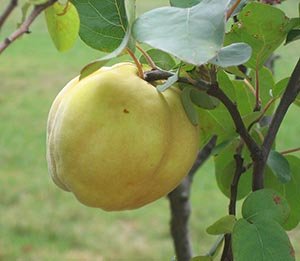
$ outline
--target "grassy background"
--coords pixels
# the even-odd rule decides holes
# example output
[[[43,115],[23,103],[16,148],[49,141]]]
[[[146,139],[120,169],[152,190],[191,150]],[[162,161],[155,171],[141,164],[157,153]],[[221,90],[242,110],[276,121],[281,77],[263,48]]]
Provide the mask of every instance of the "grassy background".
[[[97,57],[98,53],[92,50],[79,41],[71,51],[61,54],[55,50],[45,29],[44,18],[40,17],[32,27],[32,34],[24,37],[10,47],[0,58],[0,238],[0,260],[134,260],[169,260],[173,255],[172,242],[169,235],[169,214],[168,201],[163,199],[135,211],[116,213],[109,213],[96,209],[88,208],[78,203],[71,194],[59,190],[48,177],[45,156],[45,128],[48,110],[55,96],[68,80],[74,77],[87,62]],[[197,254],[206,252],[216,238],[205,233],[205,228],[216,219],[226,213],[228,199],[220,194],[216,187],[212,162],[208,161],[198,173],[194,182],[192,194],[193,213],[191,219],[191,226],[194,249]],[[279,150],[300,146],[298,137],[300,128],[296,108],[291,108],[283,126],[280,130],[278,145]],[[288,75],[295,64],[299,53],[300,45],[296,43],[280,49],[281,60],[276,64],[276,78],[280,79]],[[138,1],[138,11],[142,12],[155,6],[162,5],[168,1],[155,0],[157,1]],[[14,17],[0,33],[1,40],[13,29],[20,16],[17,12]],[[300,226],[290,234],[300,258]],[[291,16],[297,13],[296,4],[298,0],[285,1],[284,7]]]

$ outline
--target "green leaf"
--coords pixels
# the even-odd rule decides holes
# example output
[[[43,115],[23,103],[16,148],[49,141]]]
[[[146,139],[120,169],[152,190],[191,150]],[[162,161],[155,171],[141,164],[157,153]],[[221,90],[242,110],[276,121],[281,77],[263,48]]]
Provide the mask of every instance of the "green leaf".
[[[181,0],[170,0],[170,5],[176,7],[184,8],[191,7],[195,5],[196,5],[202,1],[203,0],[183,0],[185,1]]]
[[[198,89],[193,88],[191,91],[191,99],[194,104],[202,108],[212,110],[210,109],[215,109],[220,103],[221,102],[217,99],[207,94],[206,92],[197,90]]]
[[[162,92],[169,88],[175,83],[178,81],[178,72],[168,78],[166,82],[161,85],[158,85],[156,88],[158,92]]]
[[[277,152],[273,150],[271,150],[269,156],[267,160],[267,164],[274,174],[278,179],[280,182],[285,183],[289,182],[291,179],[291,173],[289,163],[284,156]]]
[[[186,113],[188,117],[193,125],[198,125],[199,123],[198,115],[193,103],[190,95],[192,88],[187,87],[183,89],[183,90],[181,93],[181,100]]]
[[[216,146],[213,149],[211,153],[211,155],[216,156],[218,156],[230,143],[234,140],[230,139],[228,140],[226,140],[220,143]]]
[[[152,58],[153,62],[160,68],[164,70],[170,70],[176,66],[176,63],[172,56],[160,50],[156,49],[151,49],[146,51],[148,55]],[[142,55],[139,60],[142,64],[146,64],[147,62],[146,58]]]
[[[272,91],[275,85],[275,83],[274,78],[272,73],[269,68],[263,67],[258,71],[259,81],[259,94],[261,101],[261,105],[263,109],[267,104],[273,97],[272,96]],[[250,73],[251,82],[252,86],[256,86],[256,73],[253,69]],[[275,104],[273,104],[268,110],[266,114],[266,115],[270,115],[274,112]],[[254,107],[255,101],[255,97],[252,93],[251,97],[252,102],[252,110]],[[245,85],[243,85],[247,88],[250,88]]]
[[[275,97],[280,97],[283,93],[288,84],[288,83],[290,79],[290,77],[286,77],[288,78],[285,78],[281,80],[277,83],[276,84],[273,89],[272,92],[272,96]]]
[[[234,75],[239,77],[242,78],[248,79],[248,76],[244,73],[236,66],[231,66],[233,67],[228,67],[226,68],[226,72],[227,72]]]
[[[50,36],[58,51],[66,51],[72,48],[78,36],[79,28],[80,23],[78,14],[76,9],[71,2],[67,6],[67,7],[58,3],[55,3],[49,7],[45,11],[45,16],[48,29]]]
[[[215,169],[215,173],[217,184],[222,193],[227,197],[230,198],[232,181],[236,170],[236,165],[235,161],[233,157],[236,152],[237,145],[238,147],[240,143],[239,139],[235,139],[216,156],[214,158]],[[251,190],[251,174],[250,170],[249,170],[242,174],[239,182],[237,199],[240,199],[246,196]]]
[[[126,47],[130,39],[130,31],[128,27],[127,32],[123,40],[118,48],[109,54],[105,56],[90,63],[83,68],[80,73],[80,80],[94,72],[99,69],[103,66],[110,60],[116,57],[121,54]]]
[[[228,215],[223,217],[218,220],[213,224],[206,229],[206,232],[211,235],[219,235],[223,234],[232,233],[233,228],[236,221],[236,219],[234,215]]]
[[[234,260],[239,261],[291,261],[295,260],[295,254],[294,250],[286,233],[283,229],[278,223],[271,220],[261,220],[257,222],[251,224],[244,219],[239,219],[234,227],[232,235],[232,244]]]
[[[130,46],[131,38],[131,31],[132,25],[135,15],[135,0],[125,0],[125,8],[127,20],[128,20],[128,24],[125,35],[120,44],[117,48],[107,55],[90,63],[84,67],[81,71],[80,78],[81,79],[85,77],[99,69],[104,65],[110,60],[120,55],[129,44]]]
[[[289,32],[286,39],[285,45],[290,43],[292,42],[300,39],[300,29],[296,29],[289,31]]]
[[[285,184],[281,183],[273,174],[269,168],[267,168],[264,174],[265,178],[265,187],[274,189],[283,195],[286,199],[290,207],[291,211],[289,216],[283,226],[286,230],[290,230],[294,228],[299,224],[300,220],[300,159],[294,156],[287,156],[286,159],[288,160],[291,170],[291,181]]]
[[[264,219],[277,221],[281,225],[285,223],[290,213],[290,208],[288,204],[286,199],[280,194],[276,191],[272,189],[262,189],[251,193],[245,200],[242,206],[242,216],[250,222],[256,222],[257,220]]]
[[[226,35],[225,40],[226,45],[238,42],[244,42],[248,44],[252,47],[252,55],[250,60],[245,64],[252,68],[261,68],[268,58],[274,51],[285,39],[288,32],[289,22],[290,20],[285,16],[284,12],[277,8],[269,5],[258,3],[250,3],[239,13],[238,18],[239,22],[234,24],[230,32]]]
[[[128,22],[126,14],[125,1],[123,0],[100,1],[96,0],[72,0],[73,3],[77,9],[80,17],[80,30],[79,34],[81,38],[86,44],[95,49],[105,52],[111,52],[118,48],[126,34],[128,26]]]
[[[153,47],[164,51],[177,57],[183,61],[191,64],[198,65],[206,63],[215,56],[217,52],[221,49],[223,42],[225,30],[225,16],[228,0],[205,0],[190,8],[164,7],[155,9],[145,13],[138,18],[134,24],[133,33],[136,39],[141,42],[146,43]]]
[[[248,61],[251,56],[252,51],[251,47],[247,44],[243,43],[234,43],[232,44],[222,48],[214,58],[208,62],[222,67],[228,67],[242,64]]]

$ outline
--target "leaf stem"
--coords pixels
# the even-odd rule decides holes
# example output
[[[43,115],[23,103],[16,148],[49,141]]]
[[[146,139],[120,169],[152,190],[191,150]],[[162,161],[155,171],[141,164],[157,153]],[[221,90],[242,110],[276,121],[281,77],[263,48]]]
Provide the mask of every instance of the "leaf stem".
[[[274,97],[276,98],[273,98],[269,100],[259,116],[248,126],[248,131],[250,131],[252,127],[253,127],[255,123],[259,122],[263,117],[272,104],[276,101],[278,97]]]
[[[147,62],[149,65],[153,70],[157,69],[157,66],[156,65],[150,56],[146,51],[142,49],[142,47],[137,44],[136,46],[137,48],[143,55],[147,61]]]
[[[226,20],[228,20],[231,16],[236,8],[237,8],[241,1],[242,0],[237,0],[227,12],[226,16]]]
[[[291,153],[300,151],[300,147],[292,149],[291,149],[280,152],[283,156],[284,155]]]
[[[136,65],[138,70],[138,74],[140,78],[144,80],[144,74],[141,63],[138,60],[134,53],[128,48],[126,48],[127,53],[130,55]]]

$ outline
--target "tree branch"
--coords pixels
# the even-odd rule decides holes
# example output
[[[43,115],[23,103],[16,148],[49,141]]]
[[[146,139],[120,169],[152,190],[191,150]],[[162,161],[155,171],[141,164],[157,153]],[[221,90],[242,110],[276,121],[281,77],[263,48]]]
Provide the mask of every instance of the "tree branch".
[[[188,223],[191,211],[191,208],[189,199],[192,180],[196,172],[201,165],[207,160],[216,144],[217,137],[213,136],[207,144],[203,148],[198,154],[197,158],[194,164],[189,173],[184,179],[181,183],[176,189],[169,193],[168,198],[169,198],[171,213],[171,218],[170,227],[175,249],[176,255],[178,261],[188,261],[193,257],[191,243],[189,235]]]
[[[17,5],[18,4],[18,0],[11,0],[7,7],[6,8],[3,13],[0,17],[0,29],[1,29],[6,20]]]
[[[270,124],[270,126],[267,133],[262,146],[266,155],[265,156],[267,157],[269,153],[278,131],[284,117],[287,112],[289,107],[295,100],[300,91],[300,59],[299,59],[294,69],[290,79],[286,88],[283,94],[279,104],[277,108]]]
[[[236,215],[236,206],[238,190],[238,186],[241,175],[246,171],[245,167],[243,166],[244,160],[241,155],[242,145],[240,145],[237,152],[234,156],[236,167],[233,179],[231,185],[230,204],[229,202],[228,213],[231,215]],[[233,259],[231,244],[231,235],[226,233],[225,238],[224,247],[221,259],[221,261],[232,261]]]
[[[260,148],[255,141],[251,136],[247,130],[247,129],[237,108],[237,105],[229,99],[229,98],[224,92],[221,88],[219,88],[218,84],[213,84],[207,92],[210,95],[220,100],[227,109],[230,114],[235,126],[236,130],[236,131],[241,137],[243,139],[251,154],[253,161],[256,161],[260,156]]]
[[[263,175],[267,159],[273,143],[275,139],[283,119],[288,110],[289,106],[293,103],[300,91],[300,59],[299,59],[294,69],[288,84],[281,99],[279,104],[271,121],[269,128],[262,145],[262,157],[258,162],[254,162],[253,171],[253,190],[257,190],[263,188]]]
[[[14,32],[1,43],[0,44],[0,54],[12,43],[24,34],[27,33],[29,33],[29,28],[32,23],[40,13],[57,1],[58,0],[49,0],[49,1],[45,3],[40,5],[36,5],[29,16],[26,19],[16,31]]]

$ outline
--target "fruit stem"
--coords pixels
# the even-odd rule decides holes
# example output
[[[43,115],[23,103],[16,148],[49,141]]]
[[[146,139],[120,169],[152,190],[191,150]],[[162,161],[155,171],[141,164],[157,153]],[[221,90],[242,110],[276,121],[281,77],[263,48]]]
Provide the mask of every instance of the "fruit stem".
[[[144,80],[144,74],[141,63],[138,60],[134,53],[128,48],[126,48],[127,53],[130,55],[136,65],[138,70],[138,74],[140,78]]]
[[[137,49],[141,52],[147,61],[147,62],[152,69],[154,70],[158,69],[156,65],[148,53],[144,50],[143,50],[141,46],[137,45],[136,44]]]

